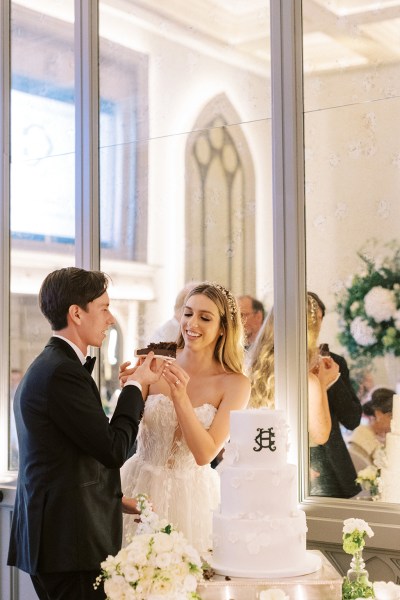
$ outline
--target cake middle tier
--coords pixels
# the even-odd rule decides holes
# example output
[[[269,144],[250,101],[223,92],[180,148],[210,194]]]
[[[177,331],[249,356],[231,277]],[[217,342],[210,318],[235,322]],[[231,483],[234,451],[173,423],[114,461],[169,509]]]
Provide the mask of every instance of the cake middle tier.
[[[278,469],[256,468],[233,466],[224,466],[220,473],[221,489],[221,513],[227,517],[243,517],[248,518],[263,517],[267,515],[274,515],[274,517],[289,517],[297,508],[298,503],[297,494],[297,469],[295,465],[288,464]]]

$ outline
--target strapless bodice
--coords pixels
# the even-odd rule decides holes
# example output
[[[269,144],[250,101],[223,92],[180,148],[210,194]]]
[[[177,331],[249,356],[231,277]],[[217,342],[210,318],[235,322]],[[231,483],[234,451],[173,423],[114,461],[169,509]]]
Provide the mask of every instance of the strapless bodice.
[[[170,398],[162,394],[149,395],[145,403],[144,414],[139,428],[136,457],[155,466],[184,469],[191,468],[196,464],[195,460],[180,431],[174,405]],[[209,429],[218,410],[212,405],[207,403],[194,409],[198,419],[205,429]]]

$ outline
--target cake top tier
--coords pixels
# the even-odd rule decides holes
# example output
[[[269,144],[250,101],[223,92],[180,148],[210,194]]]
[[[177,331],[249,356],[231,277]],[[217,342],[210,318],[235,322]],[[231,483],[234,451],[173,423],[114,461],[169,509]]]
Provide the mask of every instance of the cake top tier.
[[[226,464],[242,466],[277,468],[287,463],[288,437],[288,429],[284,411],[262,408],[258,409],[248,409],[230,412],[230,442],[226,444],[224,458]]]

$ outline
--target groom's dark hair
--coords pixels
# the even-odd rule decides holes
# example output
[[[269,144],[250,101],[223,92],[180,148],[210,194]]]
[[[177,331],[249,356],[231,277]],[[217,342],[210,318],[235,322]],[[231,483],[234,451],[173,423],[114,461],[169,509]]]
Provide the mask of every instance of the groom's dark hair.
[[[68,267],[51,272],[44,280],[40,289],[39,296],[39,302],[40,308],[43,314],[49,322],[53,331],[59,331],[67,326],[67,316],[70,306],[75,304],[87,311],[87,305],[106,292],[110,278],[105,273],[98,271],[89,271],[75,267]]]

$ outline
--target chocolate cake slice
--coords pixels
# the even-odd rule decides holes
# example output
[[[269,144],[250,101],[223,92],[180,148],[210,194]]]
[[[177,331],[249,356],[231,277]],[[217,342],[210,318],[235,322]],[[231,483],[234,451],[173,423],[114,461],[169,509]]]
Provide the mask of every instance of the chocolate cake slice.
[[[329,345],[326,343],[321,343],[319,347],[319,352],[320,356],[330,356],[330,354]]]
[[[138,349],[136,351],[136,356],[140,356],[147,355],[150,351],[154,352],[156,356],[161,357],[173,358],[174,359],[176,358],[177,342],[159,342],[157,343],[150,343],[146,348]]]

